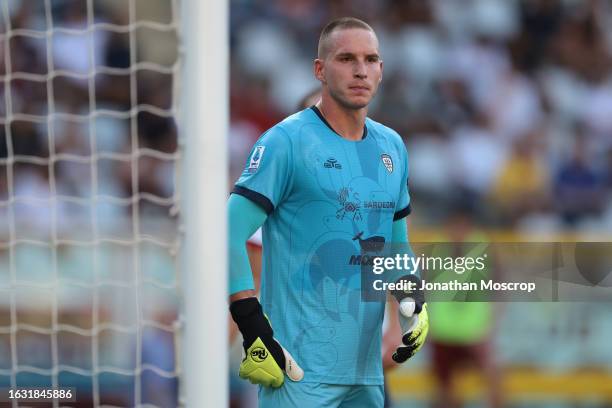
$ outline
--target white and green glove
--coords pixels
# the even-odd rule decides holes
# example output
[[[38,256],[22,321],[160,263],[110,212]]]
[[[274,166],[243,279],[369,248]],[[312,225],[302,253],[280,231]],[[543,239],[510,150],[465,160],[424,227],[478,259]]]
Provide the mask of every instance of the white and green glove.
[[[402,363],[406,361],[416,354],[422,347],[425,342],[428,332],[429,326],[427,308],[423,293],[419,290],[409,292],[405,291],[394,291],[393,294],[399,302],[399,314],[400,325],[402,329],[402,343],[396,350],[392,357],[395,362]],[[420,279],[415,275],[409,275],[399,279],[415,282],[417,288],[420,287]]]
[[[264,314],[260,303],[256,298],[251,297],[232,302],[230,306],[231,315],[243,336],[243,346],[245,355],[239,369],[239,376],[244,379],[248,379],[251,383],[278,388],[284,383],[285,373],[293,382],[302,380],[304,373],[292,357],[273,337],[273,330],[267,318]]]

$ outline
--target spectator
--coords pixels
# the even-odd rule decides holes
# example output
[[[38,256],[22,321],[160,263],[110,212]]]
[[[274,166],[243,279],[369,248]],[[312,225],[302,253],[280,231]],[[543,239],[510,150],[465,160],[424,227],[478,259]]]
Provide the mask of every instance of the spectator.
[[[605,178],[595,170],[587,155],[586,139],[584,135],[579,134],[576,138],[574,148],[569,158],[561,164],[554,181],[555,203],[565,222],[571,225],[575,224],[587,215],[600,215],[605,201]]]
[[[498,212],[498,220],[504,224],[513,225],[520,218],[546,206],[549,198],[550,175],[547,167],[544,162],[537,139],[539,135],[539,131],[534,131],[513,143],[512,151],[508,158],[503,162],[490,192],[492,203]]]

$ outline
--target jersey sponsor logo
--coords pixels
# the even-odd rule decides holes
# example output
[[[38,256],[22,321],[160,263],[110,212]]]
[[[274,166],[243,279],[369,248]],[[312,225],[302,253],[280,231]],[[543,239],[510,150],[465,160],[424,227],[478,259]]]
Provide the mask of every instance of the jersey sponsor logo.
[[[379,257],[380,256],[376,256],[372,255],[373,256],[365,255],[352,255],[349,260],[349,265],[360,265],[373,266],[374,264],[375,259]]]
[[[263,348],[259,347],[255,347],[251,352],[251,356],[254,361],[259,362],[263,362],[267,357],[267,351]]]
[[[256,146],[251,156],[247,170],[249,173],[253,173],[257,171],[259,167],[265,150],[265,146]]]
[[[363,207],[369,209],[394,209],[395,207],[395,202],[391,201],[365,201]]]
[[[329,168],[342,169],[342,165],[336,159],[332,157],[330,157],[324,162],[324,166],[325,168]]]
[[[391,156],[387,154],[382,154],[381,157],[381,159],[386,168],[389,173],[392,173],[393,171],[393,162]]]

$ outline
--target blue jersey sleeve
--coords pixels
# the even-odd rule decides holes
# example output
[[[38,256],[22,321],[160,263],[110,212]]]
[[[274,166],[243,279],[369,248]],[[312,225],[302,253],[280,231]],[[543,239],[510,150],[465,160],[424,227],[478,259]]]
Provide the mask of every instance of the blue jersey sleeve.
[[[229,295],[242,291],[255,288],[252,272],[246,247],[246,241],[265,221],[267,216],[263,210],[257,205],[251,201],[243,197],[236,195],[231,195],[228,201],[228,239],[229,261]]]
[[[281,201],[289,189],[292,174],[291,147],[289,137],[279,126],[275,126],[261,136],[254,146],[247,160],[243,173],[236,183],[232,192],[244,196],[257,204],[270,214]]]
[[[403,174],[401,183],[400,192],[398,203],[396,208],[397,210],[394,215],[394,221],[400,220],[410,214],[411,210],[409,189],[408,187],[409,171],[407,153],[402,143],[402,160]]]

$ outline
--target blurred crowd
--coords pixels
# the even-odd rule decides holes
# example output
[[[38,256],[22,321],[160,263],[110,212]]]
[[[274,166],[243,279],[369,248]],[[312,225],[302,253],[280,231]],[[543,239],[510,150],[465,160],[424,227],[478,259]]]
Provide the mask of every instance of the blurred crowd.
[[[152,31],[131,26],[135,42],[130,43],[128,2],[106,1],[93,2],[94,8],[88,12],[88,1],[31,2],[11,0],[1,8],[0,33],[0,117],[0,199],[5,203],[0,209],[6,216],[6,200],[17,200],[13,207],[17,220],[26,221],[42,226],[51,222],[50,207],[47,202],[37,206],[36,200],[47,200],[53,196],[60,196],[56,209],[59,226],[80,217],[89,220],[93,197],[110,197],[96,202],[94,211],[102,222],[132,214],[132,199],[136,197],[141,212],[167,216],[174,190],[174,154],[177,146],[177,133],[172,110],[173,64],[177,54],[176,45],[166,48],[165,55],[155,61],[147,61],[147,42],[156,41]],[[150,62],[148,67],[136,67],[135,63]],[[172,16],[164,15],[166,26],[172,21]],[[151,2],[151,9],[160,8],[159,2]],[[162,202],[149,197],[167,199]]]
[[[604,0],[430,0],[330,0],[231,0],[230,185],[238,176],[251,146],[261,133],[295,110],[300,99],[318,85],[311,71],[320,29],[332,18],[348,14],[365,19],[379,35],[384,67],[384,80],[369,116],[398,130],[407,144],[411,165],[410,182],[416,225],[438,225],[455,208],[470,203],[479,222],[490,226],[554,232],[568,229],[593,232],[612,229],[612,28],[612,4]],[[166,215],[174,192],[174,163],[178,134],[172,116],[173,64],[176,60],[176,47],[153,47],[154,37],[137,28],[131,46],[125,2],[109,0],[96,2],[90,16],[84,1],[54,1],[48,14],[44,2],[12,1],[0,13],[0,75],[7,80],[0,83],[0,201],[18,198],[47,199],[55,194],[77,199],[59,200],[58,217],[88,213],[78,200],[95,196],[112,197],[97,204],[98,218],[107,219],[132,213],[131,197],[139,196],[141,212]],[[43,223],[51,218],[42,206],[19,205],[15,207],[17,217]],[[146,61],[146,49],[164,50],[162,70],[151,66],[133,70],[133,63]],[[89,22],[109,23],[120,29],[99,28],[82,32]]]
[[[437,225],[458,207],[470,206],[479,223],[493,227],[550,232],[568,231],[602,232],[612,230],[612,27],[612,3],[604,0],[387,0],[374,2],[366,0],[283,0],[267,1],[247,0],[231,2],[231,132],[232,182],[239,174],[251,145],[263,131],[296,110],[299,99],[317,85],[311,71],[320,29],[332,18],[349,14],[369,22],[378,34],[384,66],[384,79],[369,116],[397,130],[406,141],[410,163],[410,184],[413,201],[413,222],[420,226]]]

